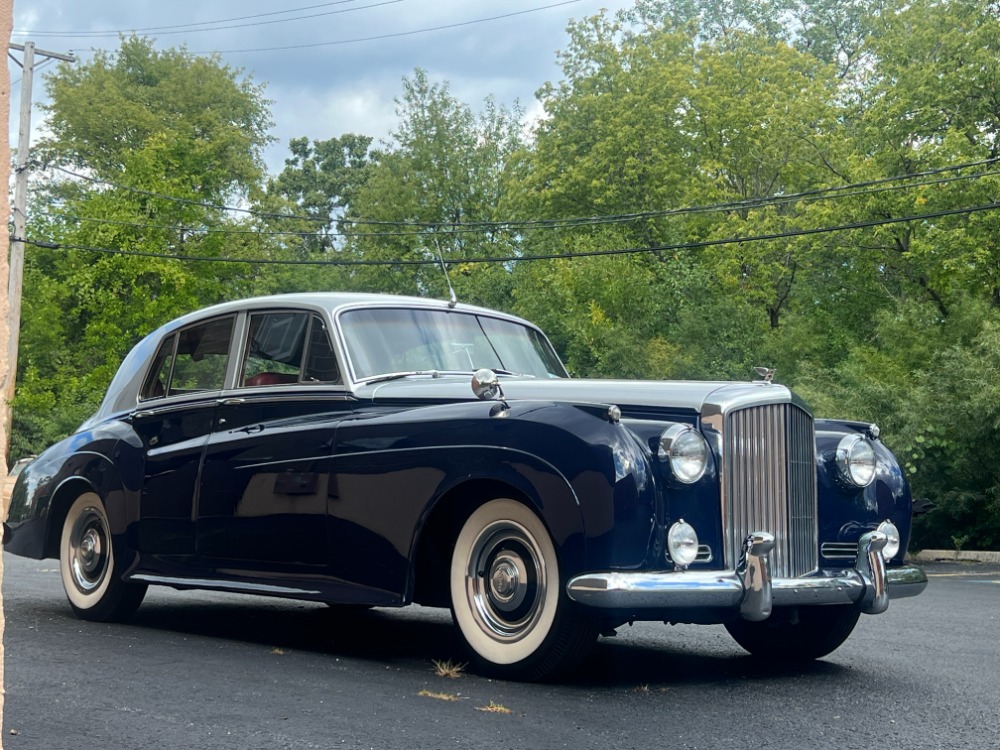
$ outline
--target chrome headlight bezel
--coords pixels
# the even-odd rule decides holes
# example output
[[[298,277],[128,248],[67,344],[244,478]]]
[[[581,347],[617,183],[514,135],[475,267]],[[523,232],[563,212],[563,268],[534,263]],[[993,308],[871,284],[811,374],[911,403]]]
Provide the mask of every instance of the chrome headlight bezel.
[[[674,478],[684,484],[693,484],[699,481],[707,471],[711,450],[703,435],[690,425],[675,422],[662,431],[659,440],[658,457],[669,464]]]
[[[839,478],[850,487],[857,488],[864,488],[870,485],[874,479],[877,467],[877,459],[874,448],[869,440],[859,434],[845,435],[838,444],[836,451],[835,459]]]

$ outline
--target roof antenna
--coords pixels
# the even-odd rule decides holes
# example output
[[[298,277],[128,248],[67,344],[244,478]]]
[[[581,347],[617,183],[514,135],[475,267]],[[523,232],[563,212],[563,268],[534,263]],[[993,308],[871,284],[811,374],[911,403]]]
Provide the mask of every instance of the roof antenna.
[[[457,304],[457,298],[451,282],[443,256],[439,244],[437,248],[440,265],[448,286],[450,297],[448,304],[449,308],[455,308]]]

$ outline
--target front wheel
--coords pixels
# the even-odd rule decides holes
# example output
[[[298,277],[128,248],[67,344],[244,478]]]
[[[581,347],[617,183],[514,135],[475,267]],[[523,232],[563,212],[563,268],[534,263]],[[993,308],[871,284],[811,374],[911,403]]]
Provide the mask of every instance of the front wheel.
[[[132,615],[141,603],[146,591],[147,585],[128,583],[122,580],[120,568],[115,558],[107,514],[99,497],[93,493],[86,493],[77,498],[70,508],[63,524],[59,556],[62,581],[69,603],[76,615],[82,619],[101,622],[122,621]]]
[[[768,620],[759,622],[739,621],[726,624],[726,629],[738,644],[755,656],[778,662],[797,662],[814,660],[829,654],[841,645],[850,635],[859,619],[860,611],[852,606],[815,606],[799,608],[795,616],[783,616],[778,611]]]
[[[549,533],[537,515],[525,505],[510,499],[496,499],[482,505],[469,516],[458,535],[453,552],[450,576],[450,588],[453,616],[479,670],[500,677],[518,679],[541,680],[568,671],[580,662],[596,640],[599,625],[596,618],[570,601],[563,590],[557,554]]]

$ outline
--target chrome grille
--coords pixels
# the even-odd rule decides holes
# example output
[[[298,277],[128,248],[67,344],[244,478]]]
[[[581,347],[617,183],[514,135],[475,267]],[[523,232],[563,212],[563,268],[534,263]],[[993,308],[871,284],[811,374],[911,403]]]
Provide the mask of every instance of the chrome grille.
[[[827,542],[822,544],[821,549],[822,556],[829,559],[856,559],[858,552],[858,544],[853,542],[844,543],[840,542]]]
[[[776,577],[798,577],[812,572],[817,566],[816,482],[814,427],[812,416],[793,404],[784,403],[750,407],[733,411],[726,416],[724,432],[724,514],[726,526],[726,563],[733,569],[740,559],[743,541],[751,532],[762,531],[775,535],[775,546],[771,556],[772,575]]]

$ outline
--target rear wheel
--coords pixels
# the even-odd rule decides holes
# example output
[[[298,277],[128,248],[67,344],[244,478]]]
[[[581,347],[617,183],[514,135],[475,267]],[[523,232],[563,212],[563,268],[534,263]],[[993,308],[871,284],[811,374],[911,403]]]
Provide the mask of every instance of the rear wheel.
[[[146,585],[127,583],[122,580],[121,571],[114,555],[108,517],[100,499],[95,493],[87,493],[77,498],[70,508],[63,524],[60,547],[60,569],[63,585],[70,605],[79,618],[95,621],[122,621],[132,615],[141,603],[146,591]]]
[[[852,606],[816,606],[799,608],[796,617],[783,617],[777,612],[768,620],[758,622],[740,621],[727,624],[726,629],[738,644],[755,656],[779,662],[797,662],[813,660],[829,654],[841,645],[850,635],[859,619],[860,610]]]
[[[564,591],[556,550],[544,524],[527,506],[510,499],[496,499],[482,505],[467,519],[457,537],[452,558],[450,588],[453,616],[473,659],[480,671],[506,678],[540,680],[568,671],[581,661],[596,640],[598,628],[597,618],[569,600]]]

